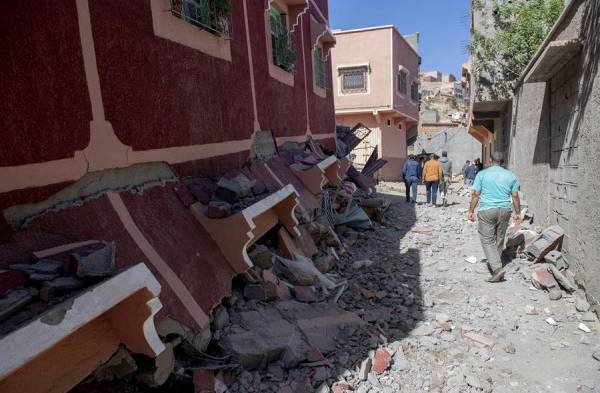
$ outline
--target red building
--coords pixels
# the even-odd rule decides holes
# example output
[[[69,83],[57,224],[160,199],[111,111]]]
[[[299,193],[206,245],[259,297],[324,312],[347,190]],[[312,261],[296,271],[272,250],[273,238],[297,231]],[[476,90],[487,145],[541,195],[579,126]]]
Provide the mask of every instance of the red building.
[[[123,270],[143,261],[160,284],[163,308],[157,315],[158,319],[170,316],[197,332],[207,326],[212,307],[230,292],[232,276],[247,266],[246,247],[279,222],[293,236],[300,236],[293,213],[298,201],[310,209],[319,203],[313,192],[281,157],[268,163],[248,161],[258,131],[271,131],[277,145],[311,139],[334,151],[335,118],[331,85],[329,51],[335,41],[328,28],[327,0],[146,0],[126,1],[70,0],[50,2],[8,0],[0,4],[0,83],[3,95],[0,105],[0,271],[10,264],[31,262],[33,255],[57,255],[95,241],[116,241],[116,267]],[[218,177],[230,171],[240,171],[276,190],[261,206],[253,206],[226,222],[228,232],[198,215],[201,209],[180,180],[189,176]],[[23,360],[27,351],[46,367],[61,363],[53,378],[71,372],[59,382],[65,391],[86,376],[106,355],[81,359],[78,351],[56,352],[33,343],[5,356]],[[37,391],[40,380],[26,363],[0,364],[0,390],[9,391],[16,385],[21,392]],[[0,296],[23,283],[23,277],[0,275]],[[325,164],[306,175],[320,183]],[[143,352],[156,355],[160,346],[154,342]],[[10,340],[0,340],[2,349],[11,353]],[[156,295],[156,285],[150,285],[148,294]],[[132,338],[117,337],[114,342],[126,342]],[[76,373],[64,364],[79,365]],[[229,248],[220,241],[229,236]]]

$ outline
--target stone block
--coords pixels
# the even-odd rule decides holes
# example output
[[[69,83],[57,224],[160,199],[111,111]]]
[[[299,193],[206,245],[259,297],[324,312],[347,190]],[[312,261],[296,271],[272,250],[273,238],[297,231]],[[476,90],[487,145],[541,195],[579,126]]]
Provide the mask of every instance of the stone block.
[[[115,264],[115,260],[116,246],[115,242],[107,242],[103,247],[97,250],[84,251],[73,253],[72,256],[75,263],[75,272],[78,277],[87,278],[99,278],[109,276],[114,272]]]
[[[273,265],[273,255],[271,251],[264,245],[258,244],[247,254],[251,260],[253,264],[263,269],[270,269]]]
[[[217,184],[217,188],[214,195],[216,199],[233,204],[239,199],[242,194],[242,190],[240,184],[233,180],[222,177]]]

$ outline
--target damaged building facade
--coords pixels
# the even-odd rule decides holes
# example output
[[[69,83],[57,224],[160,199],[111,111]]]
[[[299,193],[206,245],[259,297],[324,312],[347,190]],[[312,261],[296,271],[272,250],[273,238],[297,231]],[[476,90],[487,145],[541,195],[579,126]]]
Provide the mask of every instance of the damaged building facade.
[[[576,274],[580,285],[586,289],[588,299],[597,312],[600,308],[600,265],[598,261],[600,254],[600,204],[597,199],[600,188],[600,166],[596,158],[600,143],[598,128],[600,121],[600,75],[598,68],[600,61],[600,2],[596,0],[573,0],[567,4],[561,16],[518,81],[514,98],[508,112],[512,113],[511,130],[504,136],[509,167],[518,174],[529,209],[534,215],[534,223],[541,226],[558,225],[564,230],[563,253]]]
[[[247,249],[268,232],[277,229],[281,245],[303,249],[303,232],[298,223],[298,211],[310,212],[319,207],[321,186],[337,183],[345,167],[335,155],[335,122],[329,53],[336,40],[328,29],[328,9],[326,0],[256,0],[220,1],[156,0],[110,3],[93,0],[75,0],[44,4],[8,0],[1,5],[0,80],[5,98],[0,106],[3,141],[0,145],[0,241],[1,339],[0,390],[25,392],[68,391],[114,355],[120,346],[157,360],[144,377],[152,387],[167,380],[161,364],[171,364],[175,343],[167,339],[177,332],[200,350],[208,345],[216,308],[231,291],[233,277],[254,265]]]

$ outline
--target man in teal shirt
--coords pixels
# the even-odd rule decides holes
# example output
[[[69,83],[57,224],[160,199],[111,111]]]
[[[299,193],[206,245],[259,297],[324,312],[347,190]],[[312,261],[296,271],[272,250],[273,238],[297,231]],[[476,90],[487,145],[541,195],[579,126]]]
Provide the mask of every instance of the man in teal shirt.
[[[473,192],[468,215],[468,220],[475,221],[475,209],[479,203],[477,218],[478,218],[478,231],[484,252],[486,256],[489,270],[492,276],[488,282],[498,282],[503,279],[505,272],[502,265],[501,257],[504,246],[504,241],[511,215],[511,205],[515,212],[515,223],[520,225],[520,217],[519,182],[515,174],[502,167],[504,160],[502,153],[496,152],[492,154],[492,167],[478,172],[472,188]]]

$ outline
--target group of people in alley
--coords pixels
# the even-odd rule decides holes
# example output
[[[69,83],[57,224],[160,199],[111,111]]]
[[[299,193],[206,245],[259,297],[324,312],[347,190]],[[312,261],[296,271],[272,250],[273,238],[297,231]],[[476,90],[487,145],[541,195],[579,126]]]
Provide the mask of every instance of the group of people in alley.
[[[501,152],[494,152],[491,157],[490,167],[484,169],[481,160],[467,161],[462,169],[465,187],[471,187],[472,195],[467,217],[469,221],[478,222],[478,233],[486,259],[486,263],[491,276],[488,282],[499,282],[503,280],[505,274],[502,259],[505,238],[514,209],[514,225],[520,225],[521,218],[520,214],[521,210],[518,191],[520,186],[517,176],[503,167],[505,158]],[[448,157],[448,153],[444,150],[440,157],[432,153],[425,162],[414,155],[410,155],[403,168],[403,176],[406,188],[406,203],[417,203],[417,195],[418,185],[422,182],[426,188],[426,202],[428,206],[437,206],[437,194],[439,189],[442,200],[442,205],[446,206],[449,188],[452,178],[452,162]]]

